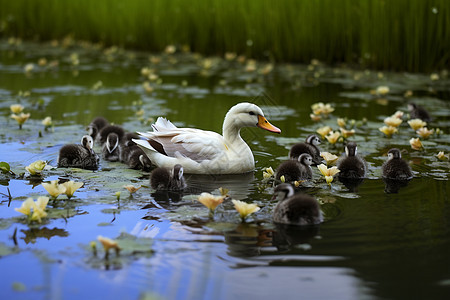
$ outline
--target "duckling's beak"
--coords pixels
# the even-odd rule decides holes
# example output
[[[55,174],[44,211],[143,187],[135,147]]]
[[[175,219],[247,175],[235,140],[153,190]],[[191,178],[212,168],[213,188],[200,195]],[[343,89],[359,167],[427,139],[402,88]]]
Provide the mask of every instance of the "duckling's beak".
[[[264,116],[260,115],[258,115],[258,120],[257,127],[267,130],[271,132],[277,133],[281,133],[281,130],[278,128],[274,126],[270,123],[268,121]]]

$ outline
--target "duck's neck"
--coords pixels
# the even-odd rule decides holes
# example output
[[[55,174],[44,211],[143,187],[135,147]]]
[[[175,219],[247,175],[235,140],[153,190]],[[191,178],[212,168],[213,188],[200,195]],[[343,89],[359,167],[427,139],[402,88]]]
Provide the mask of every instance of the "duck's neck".
[[[236,125],[233,121],[226,117],[223,124],[223,136],[225,141],[227,145],[235,145],[244,144],[246,145],[245,141],[241,138],[240,133],[240,131],[241,127]]]

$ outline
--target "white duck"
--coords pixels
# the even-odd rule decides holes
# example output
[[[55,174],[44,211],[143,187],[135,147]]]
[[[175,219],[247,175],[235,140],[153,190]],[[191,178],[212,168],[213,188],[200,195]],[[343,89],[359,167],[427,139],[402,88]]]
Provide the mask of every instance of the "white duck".
[[[178,128],[165,118],[159,117],[156,123],[152,125],[153,132],[139,133],[141,139],[132,140],[141,147],[153,163],[159,167],[171,168],[178,163],[183,166],[185,173],[196,174],[238,174],[253,171],[255,167],[253,154],[250,148],[240,136],[240,129],[244,127],[257,127],[280,134],[281,130],[268,122],[262,111],[257,105],[249,103],[239,103],[231,108],[226,115],[223,124],[223,136],[215,132],[189,128]]]

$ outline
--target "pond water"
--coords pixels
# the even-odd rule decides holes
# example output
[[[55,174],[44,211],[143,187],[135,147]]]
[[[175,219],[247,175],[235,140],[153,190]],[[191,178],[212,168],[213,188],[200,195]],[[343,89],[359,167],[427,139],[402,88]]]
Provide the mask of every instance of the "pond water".
[[[450,152],[450,81],[446,71],[431,75],[382,72],[325,66],[317,62],[307,65],[277,65],[273,68],[267,63],[209,57],[183,52],[156,54],[131,52],[116,48],[104,49],[87,43],[58,45],[54,44],[15,43],[1,41],[0,46],[0,161],[8,162],[16,176],[0,174],[0,242],[1,294],[7,299],[100,299],[266,299],[300,297],[306,299],[447,299],[450,294],[450,236],[449,161],[436,158],[438,151]],[[130,131],[147,131],[158,116],[165,116],[177,126],[193,127],[221,132],[223,118],[230,106],[243,101],[256,103],[262,108],[270,122],[282,130],[281,136],[254,128],[244,128],[241,134],[253,150],[257,167],[254,173],[233,176],[185,175],[189,188],[182,194],[155,193],[149,186],[149,172],[128,169],[126,165],[102,160],[99,171],[57,168],[44,170],[41,178],[30,178],[24,168],[36,160],[44,160],[54,167],[61,145],[79,142],[92,118],[100,115]],[[303,184],[302,190],[317,198],[325,214],[325,221],[317,227],[284,227],[272,224],[271,213],[276,203],[271,200],[273,189],[271,182],[263,180],[263,171],[270,166],[274,169],[287,158],[289,147],[327,124],[338,131],[337,117],[354,120],[355,135],[348,139],[358,142],[358,151],[369,163],[368,177],[359,186],[350,190],[336,179],[329,186],[315,167],[313,181]],[[28,224],[24,215],[14,210],[27,198],[48,195],[40,183],[60,178],[85,182],[71,200],[61,195],[47,206],[48,218]],[[227,188],[231,197],[258,204],[262,209],[242,223],[229,200],[220,205],[211,220],[207,209],[194,199],[203,191],[219,194],[219,187]],[[402,149],[403,156],[411,165],[415,177],[405,186],[387,186],[381,177],[381,167],[389,149],[394,147]],[[428,127],[436,132],[423,142],[424,151],[412,150],[408,140],[417,135],[407,124],[407,101],[424,106],[434,117]],[[406,112],[398,133],[389,139],[379,131],[384,119],[399,110]],[[99,235],[118,240],[122,250],[118,257],[112,252],[107,259],[99,242],[96,256],[90,245]],[[330,116],[319,121],[310,120],[311,105],[318,102],[330,103],[335,110]],[[20,128],[11,117],[10,104],[20,103],[31,116]],[[323,139],[320,149],[339,155],[343,152],[343,143],[332,145]],[[388,95],[378,96],[371,91],[380,86],[389,86]],[[123,186],[128,184],[143,187],[131,196]],[[54,126],[46,130],[40,121],[51,115]],[[140,72],[146,66],[155,74],[149,80]],[[403,96],[409,90],[413,96]]]

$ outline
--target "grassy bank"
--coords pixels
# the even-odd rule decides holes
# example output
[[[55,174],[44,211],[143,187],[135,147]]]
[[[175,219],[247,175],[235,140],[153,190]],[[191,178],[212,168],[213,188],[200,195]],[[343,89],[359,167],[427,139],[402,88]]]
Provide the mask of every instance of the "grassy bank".
[[[345,0],[286,0],[278,1],[270,0],[250,1],[228,0],[192,1],[174,0],[131,0],[123,1],[101,0],[49,0],[41,1],[19,0],[0,0],[0,36],[28,38],[43,40],[58,39],[71,34],[73,38],[159,52],[168,44],[189,45],[192,50],[205,54],[222,54],[228,50],[257,58],[273,59],[277,61],[308,62],[314,58],[330,63],[342,62],[349,63],[361,62],[367,67],[385,69],[415,71],[431,71],[448,67],[450,62],[450,2],[446,0],[367,0],[363,1]]]

